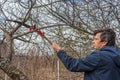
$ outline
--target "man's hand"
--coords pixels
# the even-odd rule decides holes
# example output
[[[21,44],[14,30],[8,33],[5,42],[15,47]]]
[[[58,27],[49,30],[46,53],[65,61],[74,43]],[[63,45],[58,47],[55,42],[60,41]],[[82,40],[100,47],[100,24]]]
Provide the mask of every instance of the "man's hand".
[[[58,52],[61,48],[57,43],[53,42],[52,45],[52,46],[54,49],[55,50]]]

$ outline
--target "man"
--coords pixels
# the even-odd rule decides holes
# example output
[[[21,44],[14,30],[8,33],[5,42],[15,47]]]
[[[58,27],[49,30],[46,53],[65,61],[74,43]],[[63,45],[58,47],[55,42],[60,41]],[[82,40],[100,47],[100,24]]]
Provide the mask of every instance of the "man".
[[[53,48],[57,51],[57,54],[60,59],[63,63],[67,69],[73,72],[85,72],[84,80],[120,80],[120,52],[116,46],[115,48],[115,39],[116,35],[114,31],[111,29],[106,29],[102,30],[96,30],[94,33],[94,38],[93,43],[94,49],[97,49],[94,51],[89,55],[84,58],[73,58],[67,55],[65,51],[63,50],[61,50],[61,48],[58,44],[54,43],[52,44]]]

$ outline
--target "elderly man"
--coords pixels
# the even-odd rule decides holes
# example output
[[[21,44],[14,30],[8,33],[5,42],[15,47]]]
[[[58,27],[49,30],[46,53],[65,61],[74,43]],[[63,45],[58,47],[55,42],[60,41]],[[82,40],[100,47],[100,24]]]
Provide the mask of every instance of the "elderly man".
[[[111,29],[106,29],[102,30],[98,30],[94,31],[94,39],[92,43],[93,43],[94,49],[97,49],[94,51],[89,55],[84,58],[73,58],[67,55],[67,54],[64,50],[63,51],[59,45],[53,42],[52,47],[53,45],[53,47],[57,52],[57,54],[59,58],[63,63],[67,69],[73,72],[85,72],[84,80],[120,80],[120,53],[119,49],[115,46],[115,39],[116,35],[114,31]]]

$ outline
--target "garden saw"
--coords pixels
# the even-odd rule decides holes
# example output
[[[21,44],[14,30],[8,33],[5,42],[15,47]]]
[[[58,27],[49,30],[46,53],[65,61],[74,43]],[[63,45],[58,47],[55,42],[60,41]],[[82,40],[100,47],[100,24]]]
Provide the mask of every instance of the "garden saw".
[[[22,25],[26,27],[27,29],[28,27],[30,31],[34,31],[40,35],[40,36],[44,38],[52,45],[52,41],[48,38],[46,37],[44,32],[43,32],[39,29],[37,29],[35,25],[31,26],[27,24],[23,23],[19,21],[6,19],[6,21],[9,21],[17,23]]]

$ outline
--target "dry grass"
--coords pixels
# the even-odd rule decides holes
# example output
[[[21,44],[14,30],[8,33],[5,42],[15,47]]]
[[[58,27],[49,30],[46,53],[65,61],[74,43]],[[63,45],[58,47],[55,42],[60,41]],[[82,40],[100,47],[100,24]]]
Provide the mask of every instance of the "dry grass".
[[[60,64],[59,77],[58,77],[57,62],[58,61],[57,57],[47,56],[14,56],[12,63],[15,66],[22,71],[28,76],[29,80],[58,80],[58,78],[61,80],[83,80],[83,73],[79,73],[71,72],[67,70],[66,71],[66,67],[65,69],[63,65],[60,61]],[[10,78],[5,76],[5,74],[1,69],[0,71],[0,75],[3,79],[8,78],[5,80],[11,80]]]

